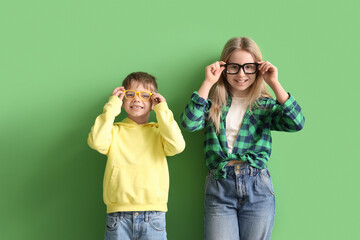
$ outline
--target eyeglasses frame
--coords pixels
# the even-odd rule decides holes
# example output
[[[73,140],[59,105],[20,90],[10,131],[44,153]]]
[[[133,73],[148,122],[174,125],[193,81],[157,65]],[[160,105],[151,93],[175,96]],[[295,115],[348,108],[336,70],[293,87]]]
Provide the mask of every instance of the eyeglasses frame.
[[[261,64],[255,63],[245,63],[242,65],[235,63],[227,63],[224,65],[220,65],[223,66],[224,66],[226,70],[226,73],[232,75],[238,74],[239,73],[241,68],[242,68],[244,73],[247,74],[253,74],[257,73],[258,69],[258,66]],[[246,73],[244,66],[248,64],[254,64],[256,65],[256,69],[255,72],[251,73]],[[235,65],[239,66],[239,68],[237,72],[235,73],[229,73],[227,70],[227,66],[229,66],[230,65]]]
[[[135,98],[136,98],[136,94],[138,95],[140,100],[144,101],[148,101],[150,100],[152,95],[154,95],[150,92],[146,91],[142,91],[138,92],[133,90],[125,90],[124,92],[124,96],[127,100],[131,100]],[[140,93],[143,93],[141,92],[149,93],[149,98],[146,100],[145,100],[141,97]],[[131,92],[129,91],[134,92],[135,92],[135,94],[133,98],[130,98],[126,97],[126,92]]]

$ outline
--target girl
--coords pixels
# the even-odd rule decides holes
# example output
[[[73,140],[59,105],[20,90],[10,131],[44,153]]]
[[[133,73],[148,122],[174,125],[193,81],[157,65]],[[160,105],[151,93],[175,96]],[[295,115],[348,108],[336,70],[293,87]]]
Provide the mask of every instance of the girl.
[[[210,170],[206,180],[205,199],[205,212],[204,227],[206,240],[247,240],[270,239],[271,235],[275,211],[275,201],[272,183],[267,167],[267,163],[271,153],[271,130],[291,132],[301,130],[305,120],[301,112],[301,108],[292,96],[283,89],[278,80],[278,72],[276,67],[267,61],[263,61],[261,53],[257,45],[252,39],[244,37],[230,39],[226,44],[221,55],[221,60],[206,67],[204,80],[199,90],[194,92],[181,117],[181,122],[186,130],[195,131],[205,128],[205,138],[204,145],[206,164]],[[267,89],[266,84],[270,86],[275,93],[277,101],[273,99]]]

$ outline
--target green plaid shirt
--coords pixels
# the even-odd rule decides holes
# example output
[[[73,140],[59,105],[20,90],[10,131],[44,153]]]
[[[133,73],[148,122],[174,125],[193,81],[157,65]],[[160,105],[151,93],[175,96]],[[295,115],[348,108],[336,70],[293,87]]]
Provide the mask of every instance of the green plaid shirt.
[[[280,131],[293,132],[301,130],[304,125],[305,119],[301,112],[301,108],[293,97],[289,93],[289,98],[283,105],[271,98],[261,98],[257,100],[258,106],[252,106],[252,113],[247,109],[238,135],[235,142],[232,152],[228,154],[228,145],[226,135],[226,117],[231,105],[232,98],[229,95],[227,105],[223,107],[220,119],[220,133],[217,135],[213,123],[208,119],[208,114],[212,104],[211,100],[206,100],[200,97],[196,91],[192,95],[191,100],[186,107],[180,119],[182,126],[189,131],[197,131],[205,128],[205,134],[204,147],[206,163],[209,169],[216,169],[215,174],[215,179],[226,178],[226,164],[231,160],[241,160],[256,168],[262,169],[267,167],[267,163],[271,154],[272,144],[271,130]]]

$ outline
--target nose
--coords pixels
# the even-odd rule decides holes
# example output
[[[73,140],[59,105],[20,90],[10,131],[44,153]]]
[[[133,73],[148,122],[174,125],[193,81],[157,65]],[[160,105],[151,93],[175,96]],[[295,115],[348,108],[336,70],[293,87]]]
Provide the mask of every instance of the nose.
[[[238,73],[238,75],[243,76],[245,76],[245,73],[243,68],[241,66]]]
[[[141,102],[139,101],[141,101],[140,96],[139,94],[141,93],[135,93],[135,98],[134,96],[133,101]]]

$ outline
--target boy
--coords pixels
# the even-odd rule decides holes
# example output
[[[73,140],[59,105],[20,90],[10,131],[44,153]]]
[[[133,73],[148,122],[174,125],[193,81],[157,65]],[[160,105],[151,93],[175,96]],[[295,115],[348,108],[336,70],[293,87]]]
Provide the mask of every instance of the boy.
[[[104,107],[104,112],[97,117],[88,138],[88,143],[90,147],[107,156],[107,162],[104,176],[103,189],[103,196],[107,209],[107,225],[105,235],[105,240],[126,239],[166,239],[165,220],[165,213],[167,209],[169,182],[169,176],[166,156],[171,156],[182,152],[185,147],[183,136],[168,107],[164,97],[157,93],[157,84],[155,78],[149,74],[142,72],[136,72],[126,76],[122,87],[115,88],[108,102]],[[122,122],[114,123],[114,119],[121,112],[121,105],[127,113],[127,117]],[[152,108],[155,112],[158,123],[147,123]]]

